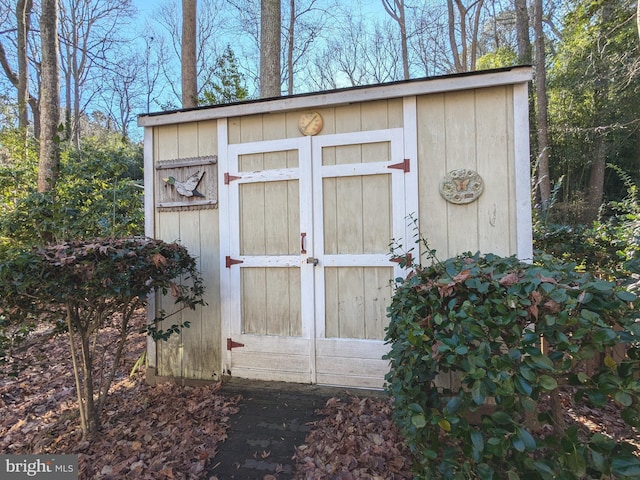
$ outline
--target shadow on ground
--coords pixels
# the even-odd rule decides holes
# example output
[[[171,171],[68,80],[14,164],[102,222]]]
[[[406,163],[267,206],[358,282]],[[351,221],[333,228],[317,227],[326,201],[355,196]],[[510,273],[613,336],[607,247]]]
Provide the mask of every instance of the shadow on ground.
[[[381,395],[380,392],[278,382],[264,382],[251,380],[231,379],[222,388],[220,393],[228,395],[241,395],[242,399],[239,403],[239,412],[233,416],[227,433],[229,438],[219,446],[217,455],[213,458],[208,472],[209,476],[221,480],[236,479],[255,480],[270,475],[280,480],[293,479],[296,467],[294,461],[295,447],[304,443],[306,437],[311,428],[311,424],[319,419],[316,410],[323,407],[329,398],[336,397],[345,399],[353,395]]]

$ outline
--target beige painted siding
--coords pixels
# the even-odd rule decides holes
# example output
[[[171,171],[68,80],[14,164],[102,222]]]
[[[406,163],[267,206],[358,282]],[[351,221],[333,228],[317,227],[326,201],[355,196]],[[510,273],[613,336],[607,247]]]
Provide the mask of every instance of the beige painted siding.
[[[320,108],[314,109],[323,116],[324,124],[321,135],[402,127],[403,116],[401,99],[389,99],[329,108]],[[297,137],[301,136],[297,126],[299,117],[302,112],[294,111],[236,117],[229,119],[229,144]]]
[[[421,234],[442,259],[467,251],[510,255],[526,251],[529,228],[527,191],[523,197],[523,169],[528,170],[528,158],[523,160],[523,145],[528,146],[524,74],[514,83],[496,81],[499,75],[481,81],[472,75],[436,81],[432,90],[413,91],[420,85],[408,81],[402,95],[384,99],[377,88],[353,90],[355,101],[341,93],[292,98],[180,112],[158,119],[148,117],[147,132],[154,132],[151,153],[145,148],[145,161],[168,162],[166,172],[180,171],[172,161],[219,155],[218,178],[222,179],[225,171],[242,179],[230,186],[217,182],[220,208],[153,208],[153,233],[162,240],[182,242],[197,259],[206,284],[206,307],[183,313],[179,320],[191,322],[191,327],[156,347],[157,375],[207,380],[216,379],[238,358],[238,372],[252,378],[266,364],[274,373],[270,379],[306,381],[315,367],[317,383],[365,386],[379,386],[382,379],[369,374],[374,361],[382,372],[387,365],[374,345],[383,345],[394,265],[385,258],[377,263],[321,263],[323,275],[309,276],[302,231],[306,236],[310,256],[372,257],[386,253],[393,233],[402,230],[391,220],[403,217],[401,211],[418,218]],[[477,201],[462,206],[447,202],[439,193],[440,180],[453,169],[475,170],[484,180],[484,191]],[[318,137],[333,135],[322,140],[301,139],[297,121],[308,109],[321,113],[324,125]],[[221,317],[237,311],[243,323],[238,333],[248,338],[246,349],[223,350],[234,319]],[[225,256],[233,252],[246,260],[241,267],[224,268]],[[290,258],[283,264],[251,263],[251,257]],[[339,135],[373,130],[363,143]],[[401,156],[409,157],[410,174],[394,168]],[[174,299],[158,299],[156,307],[172,312]],[[395,238],[411,248],[414,234],[409,227],[405,238]],[[154,195],[169,187],[155,175]],[[380,132],[394,130],[394,142],[379,140]],[[392,170],[375,166],[377,162],[393,163]],[[265,151],[260,143],[241,148],[237,145],[269,141]],[[465,85],[450,91],[447,83]],[[322,238],[322,248],[314,246],[316,238]],[[289,169],[290,176],[273,177]],[[273,175],[263,182],[260,175]],[[448,376],[440,379],[450,385]]]
[[[157,237],[168,242],[177,241],[186,246],[192,256],[196,257],[206,285],[205,300],[208,306],[182,312],[179,320],[192,322],[190,328],[184,329],[180,335],[174,335],[168,342],[157,342],[157,375],[164,376],[205,379],[219,378],[221,359],[219,240],[219,217],[217,209],[177,211],[155,211],[155,227]],[[154,158],[158,161],[212,156],[217,154],[217,121],[214,120],[156,127],[154,134]],[[158,307],[170,312],[174,309],[172,297],[158,301]],[[155,185],[156,189],[169,188],[163,183]],[[166,322],[173,322],[178,319],[174,317]]]
[[[466,251],[511,255],[516,253],[513,163],[513,134],[512,89],[508,85],[467,91],[442,93],[419,97],[417,101],[417,122],[419,169],[419,189],[420,229],[432,249],[436,250],[439,257],[444,259]],[[476,170],[484,180],[484,191],[477,201],[463,205],[448,203],[439,193],[439,182],[448,171],[462,168]]]

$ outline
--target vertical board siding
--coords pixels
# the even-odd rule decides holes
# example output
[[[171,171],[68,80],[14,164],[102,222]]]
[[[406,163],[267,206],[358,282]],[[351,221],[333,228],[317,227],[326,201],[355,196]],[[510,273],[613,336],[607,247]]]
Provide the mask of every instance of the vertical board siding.
[[[240,254],[245,255],[281,255],[298,254],[300,245],[299,238],[300,215],[299,208],[299,182],[294,180],[240,185]]]
[[[329,108],[313,108],[323,116],[323,128],[319,135],[323,135],[392,128],[401,128],[403,124],[403,106],[402,99],[389,99]],[[233,144],[257,141],[299,137],[298,122],[299,117],[305,110],[298,111],[251,115],[244,117],[234,117],[228,119],[228,138],[229,144]]]
[[[167,125],[163,126],[157,127],[157,135],[153,137],[157,142],[154,158],[158,161],[174,159],[179,158],[178,153],[178,125]]]
[[[476,94],[476,110],[483,120],[477,122],[476,149],[477,169],[484,181],[484,191],[478,202],[478,250],[487,253],[491,252],[503,256],[515,254],[513,238],[515,219],[513,191],[513,171],[511,150],[512,138],[509,126],[510,92],[505,88],[487,88]],[[495,168],[498,164],[502,168]]]
[[[265,184],[243,184],[239,186],[240,192],[240,251],[241,255],[266,255],[265,234],[265,227],[266,223],[265,212]]]
[[[198,141],[198,124],[196,123],[178,124],[178,150],[179,154],[178,158],[190,158],[199,156]]]
[[[393,228],[391,175],[374,175],[362,178],[363,185],[362,230],[366,233],[363,237],[362,250],[362,254],[387,252],[393,236]]]
[[[300,273],[298,268],[242,268],[241,273],[241,287],[242,291],[241,300],[242,304],[243,334],[294,336],[301,336],[300,293]]]
[[[475,108],[475,99],[476,91],[465,91],[454,94],[446,94],[445,99],[446,172],[455,169],[465,168],[477,171],[476,144],[477,127],[476,122],[478,118]],[[448,246],[447,257],[461,252],[478,250],[478,201],[463,205],[455,205],[447,202],[445,211],[448,218]],[[479,172],[483,178],[490,172]]]
[[[193,310],[185,310],[179,315],[168,319],[164,328],[174,323],[188,321],[191,325],[178,335],[174,335],[166,342],[157,342],[157,374],[163,376],[202,379],[216,379],[220,376],[221,352],[219,241],[219,215],[216,209],[156,212],[155,227],[156,237],[168,242],[180,242],[197,261],[198,268],[206,285],[205,296],[206,305]],[[157,161],[211,156],[217,154],[217,121],[211,120],[201,122],[157,127],[154,156]],[[173,297],[163,297],[157,303],[157,307],[169,313],[176,310]]]
[[[365,328],[364,339],[381,340],[385,339],[385,329],[390,321],[387,315],[387,307],[391,304],[392,294],[391,280],[393,277],[393,268],[364,268],[365,305],[365,312],[364,316]]]
[[[203,322],[204,310],[198,307],[194,310],[188,309],[182,311],[181,320],[190,323],[190,327],[182,330],[181,335],[182,370],[181,376],[192,379],[202,371],[202,352]],[[201,259],[203,250],[201,242],[204,238],[201,231],[201,221],[200,210],[184,211],[179,213],[180,230],[180,243],[187,248],[191,256],[196,259],[198,271],[202,271]]]
[[[267,268],[241,268],[241,297],[242,309],[241,313],[243,322],[241,334],[260,334],[265,335],[267,332],[267,322],[266,318],[267,310],[267,291],[266,287],[267,281]]]
[[[438,258],[444,259],[467,251],[498,254],[506,256],[516,253],[513,236],[515,229],[514,193],[512,87],[506,86],[417,97],[417,126],[419,165],[419,222],[421,234],[428,241],[430,249],[435,249]],[[476,170],[484,181],[484,191],[477,201],[465,205],[457,205],[446,202],[439,193],[439,181],[448,171],[462,168]],[[456,389],[460,386],[457,377],[444,373],[435,380],[438,386]]]
[[[511,87],[494,87],[467,91],[446,93],[417,97],[417,126],[419,165],[419,221],[421,233],[439,258],[446,258],[468,251],[478,251],[509,255],[514,253],[513,232],[515,216],[512,205],[514,193],[512,163],[513,158],[511,110]],[[485,182],[484,191],[477,201],[463,205],[450,204],[442,198],[439,192],[440,179],[449,171],[463,168],[477,171]]]
[[[298,180],[287,180],[239,184],[240,218],[240,255],[276,256],[300,254],[300,208]],[[243,334],[300,336],[302,331],[300,301],[301,289],[299,268],[241,268],[241,312]],[[240,155],[240,171],[250,167],[254,171],[281,169],[292,165],[297,166],[298,161],[296,152],[285,151],[251,155]]]
[[[182,357],[181,346],[182,342],[181,335],[174,334],[166,341],[157,341],[157,367],[159,375],[164,376],[179,377],[182,373]],[[174,242],[179,240],[180,236],[180,212],[164,212],[159,216],[156,226],[156,236],[166,242]],[[177,308],[174,303],[174,299],[170,296],[161,296],[156,303],[158,311],[163,310],[169,315],[175,312]],[[159,328],[166,329],[173,323],[182,319],[178,316],[174,316],[161,324]]]
[[[200,360],[193,363],[200,366],[200,370],[193,373],[193,378],[212,379],[219,379],[221,374],[221,313],[220,308],[221,302],[220,248],[219,215],[217,209],[199,210],[200,218],[201,249],[199,259],[200,270],[206,286],[204,299],[208,304],[202,308],[202,319],[201,338],[194,341],[200,344]]]
[[[418,173],[419,197],[419,224],[421,233],[428,243],[430,248],[436,250],[441,257],[445,258],[449,251],[448,244],[448,219],[446,214],[447,208],[446,202],[439,193],[439,181],[447,173],[446,156],[447,141],[445,123],[445,94],[435,94],[426,96],[418,97],[417,102]]]
[[[384,329],[388,324],[386,310],[391,301],[392,289],[390,281],[393,275],[393,269],[382,267],[343,267],[339,268],[329,267],[325,269],[325,300],[326,304],[325,317],[325,338],[334,338],[365,339],[380,340],[384,339]]]
[[[181,241],[197,259],[206,284],[207,306],[183,313],[171,322],[189,320],[192,327],[156,346],[158,375],[199,379],[217,378],[222,367],[223,321],[220,307],[229,293],[220,278],[234,278],[233,288],[240,293],[234,304],[241,313],[241,334],[253,335],[252,341],[270,346],[234,350],[224,358],[237,358],[240,376],[297,381],[311,381],[379,388],[384,380],[379,375],[389,366],[380,357],[387,349],[383,341],[388,318],[385,313],[393,295],[391,281],[399,269],[386,262],[357,263],[387,253],[394,232],[398,233],[398,217],[415,214],[422,235],[442,259],[467,251],[512,255],[521,247],[526,215],[514,205],[522,197],[522,184],[516,190],[514,162],[523,155],[514,144],[521,132],[514,132],[514,121],[525,121],[512,84],[313,108],[322,115],[324,127],[317,137],[405,127],[402,154],[387,141],[372,143],[308,139],[309,152],[301,156],[294,150],[239,155],[236,171],[225,158],[227,145],[299,138],[298,119],[305,110],[282,111],[153,127],[153,156],[154,162],[219,155],[226,171],[259,179],[266,172],[266,181],[240,180],[237,185],[239,250],[232,255],[263,256],[268,262],[251,265],[247,258],[235,277],[226,270],[220,240],[230,228],[221,224],[218,209],[154,212],[155,236],[166,241]],[[451,170],[463,168],[477,171],[484,180],[484,191],[477,201],[464,205],[449,204],[439,193],[440,180]],[[315,169],[313,191],[323,198],[305,201],[300,191],[301,179],[283,180],[276,170],[312,168],[311,159],[320,153],[320,176]],[[307,255],[321,257],[316,276],[305,276],[313,267],[297,265],[302,231],[307,232]],[[401,159],[400,154],[411,161],[411,173],[402,178],[402,171],[379,172],[372,163]],[[320,213],[313,207],[318,223],[312,227],[301,201],[320,204]],[[156,308],[171,312],[174,308],[172,298],[158,298]],[[456,379],[444,374],[438,380],[439,385],[456,387]],[[406,238],[395,239],[411,249],[414,232],[408,226]],[[221,209],[229,193],[219,180]],[[289,258],[285,264],[272,265],[270,257]],[[316,284],[314,292],[302,291],[303,283]],[[323,265],[323,256],[344,256]],[[324,311],[309,323],[314,309]],[[228,209],[221,217],[228,223]],[[228,251],[229,238],[222,243]]]

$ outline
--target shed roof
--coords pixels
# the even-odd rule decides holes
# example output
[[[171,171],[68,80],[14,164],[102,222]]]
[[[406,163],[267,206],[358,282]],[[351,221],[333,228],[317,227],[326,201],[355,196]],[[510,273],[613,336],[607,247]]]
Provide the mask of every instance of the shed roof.
[[[332,107],[343,104],[427,94],[528,82],[532,79],[532,70],[530,66],[517,66],[498,69],[478,71],[377,84],[279,97],[250,100],[233,103],[143,114],[138,116],[138,125],[144,127],[208,120],[235,116],[287,111],[312,108]]]

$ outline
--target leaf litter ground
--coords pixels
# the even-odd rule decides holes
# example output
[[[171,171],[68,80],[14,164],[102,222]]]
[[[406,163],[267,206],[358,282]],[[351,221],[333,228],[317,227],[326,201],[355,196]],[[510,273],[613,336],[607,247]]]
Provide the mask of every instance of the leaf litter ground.
[[[33,342],[15,358],[26,368],[15,378],[6,377],[9,367],[5,365],[0,373],[0,454],[79,454],[79,479],[101,478],[106,479],[132,478],[141,479],[202,479],[208,463],[215,455],[217,444],[225,440],[230,417],[237,411],[237,398],[222,395],[218,392],[220,385],[188,387],[167,383],[152,387],[147,385],[142,371],[130,376],[131,369],[146,347],[146,335],[132,333],[104,409],[100,435],[83,442],[79,424],[76,395],[66,335],[41,334],[37,342]],[[106,327],[97,340],[97,351],[107,359],[112,353],[110,348],[117,337],[117,329]],[[137,328],[143,326],[144,314],[142,310],[136,317]]]
[[[79,454],[79,479],[210,479],[206,469],[214,463],[218,444],[226,439],[230,418],[238,409],[239,396],[222,395],[219,384],[204,386],[183,386],[167,383],[152,387],[147,385],[142,371],[130,376],[131,369],[146,347],[146,335],[132,334],[106,404],[101,435],[83,442],[79,425],[75,390],[66,336],[40,332],[15,357],[25,367],[16,378],[7,376],[12,370],[11,365],[0,366],[0,454]],[[295,478],[299,480],[411,479],[411,456],[391,419],[392,404],[387,398],[330,398],[325,407],[319,411],[323,418],[313,423],[304,444],[296,447],[292,453],[297,463]],[[565,396],[565,417],[569,423],[579,423],[583,428],[640,445],[637,433],[624,424],[613,404],[601,410],[575,405]],[[105,328],[97,342],[106,359],[111,355],[109,347],[117,335],[116,328]],[[136,316],[138,327],[144,322],[144,311]],[[265,475],[264,480],[278,479],[277,475]]]

